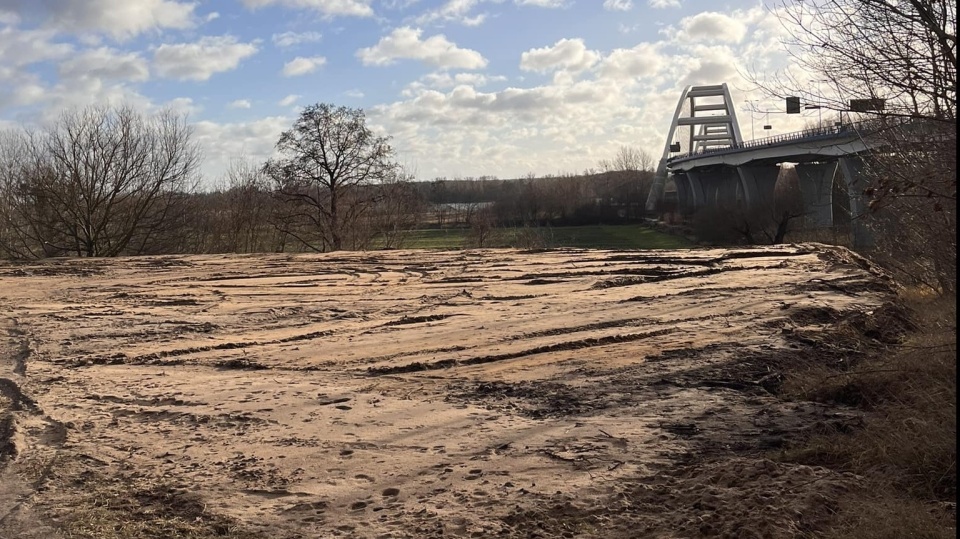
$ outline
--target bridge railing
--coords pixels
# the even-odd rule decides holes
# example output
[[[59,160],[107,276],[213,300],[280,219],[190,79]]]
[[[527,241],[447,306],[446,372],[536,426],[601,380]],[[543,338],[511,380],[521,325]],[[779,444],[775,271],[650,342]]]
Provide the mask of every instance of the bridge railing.
[[[670,161],[705,155],[759,147],[804,140],[814,140],[822,138],[829,138],[846,133],[862,133],[875,122],[869,121],[855,122],[838,125],[822,126],[789,133],[745,141],[724,147],[706,148],[692,152],[684,153],[669,157]]]

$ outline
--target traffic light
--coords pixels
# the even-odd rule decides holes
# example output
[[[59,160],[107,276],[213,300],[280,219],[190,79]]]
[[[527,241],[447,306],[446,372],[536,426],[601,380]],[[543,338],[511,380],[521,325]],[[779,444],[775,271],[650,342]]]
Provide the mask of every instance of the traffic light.
[[[786,99],[786,114],[799,114],[801,111],[800,102],[800,98],[795,96],[787,96]]]

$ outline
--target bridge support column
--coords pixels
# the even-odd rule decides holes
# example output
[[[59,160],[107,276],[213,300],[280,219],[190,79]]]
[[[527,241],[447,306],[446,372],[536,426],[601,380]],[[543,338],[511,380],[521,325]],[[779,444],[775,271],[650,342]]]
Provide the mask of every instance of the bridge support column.
[[[743,188],[744,200],[748,208],[753,209],[773,206],[775,188],[779,175],[779,168],[774,165],[761,166],[757,165],[745,165],[736,168]]]
[[[839,164],[846,186],[850,201],[850,207],[852,235],[852,243],[854,248],[874,247],[875,239],[872,231],[867,224],[869,209],[863,193],[867,182],[864,172],[864,161],[858,157],[845,157],[839,159]]]
[[[704,187],[704,178],[700,172],[689,171],[684,174],[686,178],[690,195],[688,198],[689,202],[688,205],[689,209],[694,210],[701,208],[706,204],[706,193]]]
[[[677,192],[677,211],[684,214],[691,213],[694,209],[691,190],[686,174],[682,172],[670,175],[673,181]]]
[[[697,199],[697,208],[706,206],[718,209],[731,210],[736,209],[739,184],[739,178],[731,167],[713,167],[700,171],[688,171],[687,176],[695,181],[694,190],[699,189],[699,195]]]
[[[833,202],[832,198],[834,177],[838,166],[836,162],[828,163],[803,163],[795,165],[799,180],[799,185],[802,196],[805,223],[812,228],[828,228],[833,226]]]
[[[715,185],[715,204],[717,208],[727,210],[736,210],[740,205],[740,198],[739,196],[741,192],[740,179],[735,169],[727,167],[723,167],[719,172],[713,181]]]

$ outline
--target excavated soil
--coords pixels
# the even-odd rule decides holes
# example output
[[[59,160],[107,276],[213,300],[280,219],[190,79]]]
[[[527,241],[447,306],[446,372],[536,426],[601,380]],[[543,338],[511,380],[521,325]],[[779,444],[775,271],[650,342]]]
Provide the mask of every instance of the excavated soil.
[[[843,407],[778,399],[782,371],[798,361],[855,361],[864,342],[896,340],[893,284],[866,261],[843,249],[808,244],[739,250],[640,251],[558,250],[395,251],[309,255],[233,255],[51,260],[27,264],[0,264],[0,538],[80,537],[356,537],[360,538],[441,537],[725,537],[788,538],[815,534],[859,479],[823,468],[779,462],[775,453],[809,429],[858,423],[860,417]]]

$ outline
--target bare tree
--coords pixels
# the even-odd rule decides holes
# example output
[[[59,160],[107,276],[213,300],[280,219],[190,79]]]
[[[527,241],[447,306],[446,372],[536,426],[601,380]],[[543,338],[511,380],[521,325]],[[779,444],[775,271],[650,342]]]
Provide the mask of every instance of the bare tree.
[[[645,150],[625,146],[621,146],[612,160],[601,160],[598,164],[599,168],[604,172],[625,171],[651,171],[653,167],[653,159]]]
[[[393,160],[394,152],[386,137],[378,136],[366,126],[363,110],[317,103],[304,109],[291,129],[282,133],[276,145],[280,158],[268,161],[264,170],[275,183],[277,193],[289,208],[285,222],[291,224],[286,231],[312,249],[320,251],[337,250],[361,243],[363,239],[352,236],[355,226],[376,201],[376,192],[366,187],[395,176],[397,165]]]
[[[780,73],[774,80],[762,80],[756,75],[751,76],[757,84],[776,96],[797,95],[804,102],[852,115],[851,101],[858,100],[870,110],[865,117],[876,120],[870,125],[893,152],[872,164],[878,169],[871,193],[877,206],[896,197],[917,196],[938,200],[932,202],[956,201],[956,4],[939,0],[793,0],[784,3],[778,13],[788,34],[785,44],[801,70],[817,78],[813,82]]]
[[[128,106],[116,108],[98,106],[64,113],[53,126],[38,132],[23,132],[4,137],[11,148],[4,152],[4,192],[10,198],[6,218],[15,238],[16,248],[6,248],[9,254],[37,256],[63,253],[81,256],[111,256],[158,251],[171,238],[168,234],[183,195],[194,188],[201,155],[185,118],[168,111],[147,118]]]
[[[475,204],[470,210],[468,215],[467,222],[469,227],[467,239],[470,245],[480,248],[488,246],[494,235],[497,225],[495,207],[491,205],[485,205]]]
[[[57,254],[42,238],[49,237],[55,232],[48,224],[55,219],[45,198],[31,189],[34,177],[46,171],[43,154],[37,147],[37,136],[33,133],[10,130],[0,134],[0,254],[9,258],[36,258]]]
[[[873,153],[864,163],[869,186],[863,193],[870,198],[870,208],[880,213],[870,219],[881,230],[876,234],[880,250],[901,266],[905,245],[909,245],[916,262],[904,273],[933,272],[940,291],[955,292],[956,254],[956,3],[939,0],[796,0],[785,2],[777,12],[789,34],[786,44],[800,67],[826,86],[827,91],[811,89],[809,81],[783,76],[771,81],[753,79],[775,96],[799,95],[803,101],[871,119],[865,132],[881,142],[886,151]],[[904,226],[921,227],[914,233],[903,230]],[[873,109],[864,115],[852,110]],[[912,237],[913,243],[902,243]]]
[[[615,198],[620,206],[615,212],[623,218],[635,218],[643,216],[645,201],[649,192],[653,177],[653,158],[644,150],[625,146],[621,146],[613,160],[601,160],[599,164],[602,171],[609,174],[615,186]]]
[[[269,189],[269,180],[264,173],[262,168],[243,160],[237,160],[231,163],[224,176],[220,194],[223,206],[219,214],[224,221],[223,240],[224,249],[231,252],[261,252],[273,250],[275,231],[269,221],[271,206],[274,201]]]
[[[400,173],[395,176],[384,180],[381,184],[376,187],[378,192],[375,205],[371,213],[371,222],[376,236],[380,241],[383,248],[392,249],[401,247],[413,229],[420,223],[427,208],[424,198],[411,182],[411,176]]]

